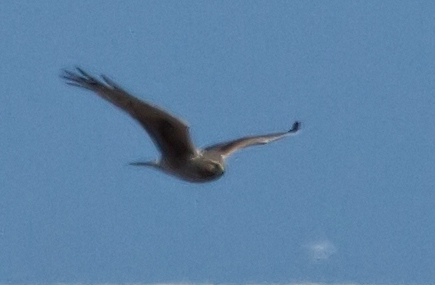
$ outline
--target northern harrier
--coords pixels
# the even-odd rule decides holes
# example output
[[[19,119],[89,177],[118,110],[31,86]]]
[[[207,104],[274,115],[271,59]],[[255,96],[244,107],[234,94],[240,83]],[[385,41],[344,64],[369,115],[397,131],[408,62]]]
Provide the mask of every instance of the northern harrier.
[[[264,144],[286,137],[297,132],[301,125],[297,120],[289,131],[256,136],[249,136],[230,141],[217,144],[202,149],[196,148],[190,137],[188,124],[182,120],[161,109],[131,95],[111,80],[102,74],[103,81],[98,80],[78,67],[76,72],[65,70],[61,76],[70,85],[81,87],[93,91],[102,98],[110,102],[127,113],[141,124],[148,133],[161,154],[160,160],[130,163],[131,165],[150,166],[190,182],[207,182],[220,178],[225,172],[225,159],[234,152],[249,146]]]

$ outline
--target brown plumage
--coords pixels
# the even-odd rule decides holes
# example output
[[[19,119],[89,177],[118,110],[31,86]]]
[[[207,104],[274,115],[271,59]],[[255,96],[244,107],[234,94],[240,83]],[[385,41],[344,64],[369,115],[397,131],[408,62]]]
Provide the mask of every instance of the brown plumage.
[[[256,136],[243,137],[232,141],[221,143],[207,147],[203,150],[195,147],[191,139],[187,123],[156,106],[150,104],[131,95],[107,77],[102,75],[103,81],[96,79],[78,67],[76,72],[64,70],[61,77],[66,80],[67,84],[91,90],[104,99],[110,102],[127,113],[141,124],[148,133],[161,154],[161,159],[149,162],[140,162],[130,163],[133,165],[150,166],[190,182],[205,182],[215,180],[222,176],[225,170],[225,159],[236,151],[249,146],[264,144],[280,139],[295,133],[300,129],[300,124],[297,120],[289,131]]]

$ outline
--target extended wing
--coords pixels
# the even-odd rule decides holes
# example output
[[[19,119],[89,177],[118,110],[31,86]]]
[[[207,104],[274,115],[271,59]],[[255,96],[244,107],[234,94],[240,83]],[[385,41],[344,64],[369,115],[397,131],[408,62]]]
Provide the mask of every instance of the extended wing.
[[[141,124],[146,130],[164,157],[180,158],[193,154],[197,151],[190,138],[188,125],[180,119],[173,116],[169,113],[159,108],[141,100],[129,94],[118,85],[104,75],[101,76],[104,81],[100,81],[77,67],[77,72],[73,72],[65,70],[61,77],[67,80],[67,84],[84,88],[95,92],[102,98],[110,102],[127,113]]]
[[[300,122],[296,121],[290,130],[286,132],[275,133],[263,135],[245,137],[231,141],[221,143],[207,147],[205,150],[219,153],[224,159],[236,151],[251,146],[265,144],[285,137],[295,133],[300,129]]]

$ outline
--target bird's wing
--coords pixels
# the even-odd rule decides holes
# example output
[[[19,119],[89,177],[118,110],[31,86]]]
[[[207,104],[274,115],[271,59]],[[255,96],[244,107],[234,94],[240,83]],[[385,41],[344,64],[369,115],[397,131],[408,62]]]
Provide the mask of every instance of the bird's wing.
[[[300,122],[296,121],[290,130],[286,132],[275,133],[263,135],[245,137],[231,141],[221,143],[207,147],[205,150],[206,151],[218,152],[224,159],[236,151],[250,146],[257,145],[266,144],[273,141],[278,140],[285,137],[295,133],[300,129]]]
[[[118,85],[104,75],[100,76],[105,80],[101,81],[90,75],[78,67],[76,72],[65,70],[61,76],[70,85],[81,87],[95,92],[102,98],[110,102],[126,112],[140,123],[147,131],[161,152],[163,157],[178,158],[194,154],[196,149],[190,138],[189,129],[188,125],[180,119],[161,109],[145,102],[129,94]]]

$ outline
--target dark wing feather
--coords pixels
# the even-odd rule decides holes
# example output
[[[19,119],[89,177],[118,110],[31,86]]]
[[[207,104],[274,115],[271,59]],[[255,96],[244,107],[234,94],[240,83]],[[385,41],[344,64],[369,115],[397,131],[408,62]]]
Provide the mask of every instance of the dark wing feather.
[[[292,129],[286,132],[275,133],[263,135],[245,137],[231,141],[225,142],[210,146],[204,149],[207,151],[217,152],[223,156],[224,158],[239,150],[250,146],[266,144],[273,141],[278,140],[292,134],[296,133],[300,128],[300,122],[296,121],[293,125]]]
[[[65,70],[61,77],[67,81],[67,84],[87,89],[95,92],[102,98],[110,102],[121,109],[126,112],[140,123],[145,128],[164,157],[177,158],[185,157],[194,154],[196,151],[190,137],[188,125],[180,119],[173,116],[169,113],[160,109],[129,94],[118,85],[102,74],[104,82],[97,79],[79,68],[77,68],[78,73]]]

